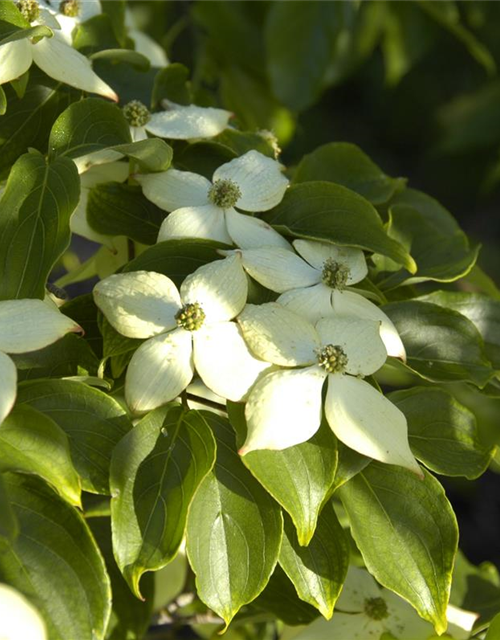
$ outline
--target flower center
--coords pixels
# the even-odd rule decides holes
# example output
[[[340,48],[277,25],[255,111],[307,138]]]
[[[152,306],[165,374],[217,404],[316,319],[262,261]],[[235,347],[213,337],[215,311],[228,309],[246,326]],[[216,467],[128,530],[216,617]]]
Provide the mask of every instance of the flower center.
[[[188,331],[194,331],[200,329],[204,322],[206,316],[200,304],[196,302],[194,303],[189,303],[183,306],[176,315],[175,317],[178,326]]]
[[[122,111],[124,116],[130,125],[134,127],[141,127],[148,123],[151,117],[150,113],[146,106],[141,102],[137,100],[132,100],[123,107]]]
[[[389,616],[387,604],[383,598],[378,597],[376,598],[370,598],[365,600],[364,607],[364,611],[367,616],[375,620],[381,620]]]
[[[40,13],[40,8],[38,4],[37,0],[21,0],[17,3],[17,7],[27,21],[31,23],[39,17]]]
[[[241,196],[241,191],[238,185],[231,180],[227,179],[228,180],[218,180],[209,188],[208,197],[212,203],[218,207],[225,209],[233,207],[237,202]]]
[[[341,290],[345,288],[348,279],[350,275],[350,271],[349,267],[336,261],[332,258],[328,258],[323,264],[322,275],[322,282],[329,287],[333,289],[337,289]]]
[[[59,7],[59,11],[64,15],[70,17],[77,17],[80,13],[80,0],[61,0]]]
[[[318,364],[322,367],[329,373],[343,373],[345,370],[348,363],[348,358],[343,348],[338,345],[329,344],[317,351],[318,360]]]

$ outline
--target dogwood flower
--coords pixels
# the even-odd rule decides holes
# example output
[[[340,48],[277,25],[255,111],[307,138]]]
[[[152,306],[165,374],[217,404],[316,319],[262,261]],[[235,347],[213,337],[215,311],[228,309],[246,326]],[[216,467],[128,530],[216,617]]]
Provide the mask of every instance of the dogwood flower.
[[[344,444],[365,455],[385,463],[401,465],[422,476],[422,472],[409,447],[406,420],[402,412],[371,385],[360,378],[378,370],[385,362],[387,354],[379,333],[379,323],[368,320],[341,317],[320,319],[315,326],[303,317],[274,302],[260,305],[248,305],[238,318],[246,342],[258,358],[288,369],[270,372],[256,383],[249,395],[245,411],[248,428],[247,438],[241,450],[242,455],[257,449],[283,449],[309,440],[319,428],[322,417],[322,389],[326,379],[328,383],[325,405],[325,415],[331,429]]]
[[[381,336],[389,355],[405,360],[406,355],[403,343],[393,323],[381,309],[358,293],[345,288],[363,280],[368,271],[363,251],[359,249],[306,240],[296,240],[292,243],[299,255],[276,247],[263,247],[242,251],[242,263],[247,272],[256,280],[269,289],[282,294],[278,299],[279,303],[314,323],[323,316],[348,317],[352,316],[379,322]]]
[[[149,59],[152,67],[162,68],[168,65],[169,61],[163,48],[151,37],[142,31],[136,21],[135,16],[131,10],[127,7],[125,9],[125,25],[127,29],[127,35],[134,43],[135,50]]]
[[[0,301],[0,425],[11,410],[16,398],[17,372],[14,362],[7,354],[15,354],[24,353],[40,349],[54,343],[69,332],[78,332],[82,331],[81,327],[72,320],[58,311],[54,304],[35,299],[20,299]]]
[[[49,76],[72,87],[104,96],[118,102],[118,97],[114,91],[95,74],[88,59],[80,53],[67,44],[59,33],[58,25],[48,11],[41,10],[36,0],[20,0],[19,5],[20,9],[28,24],[35,25],[45,25],[54,30],[51,37],[33,38],[25,38],[0,45],[0,85],[11,81],[23,75],[30,67],[33,62]]]
[[[49,12],[55,17],[60,26],[60,35],[68,45],[72,45],[72,35],[75,28],[80,24],[85,22],[93,17],[102,13],[102,8],[99,0],[38,0],[40,6]]]
[[[180,295],[175,285],[167,276],[154,272],[140,271],[113,275],[98,283],[94,290],[95,301],[113,327],[127,337],[147,339],[132,356],[126,376],[125,395],[130,408],[135,412],[148,411],[176,398],[189,384],[196,370],[207,387],[220,396],[236,401],[243,400],[257,378],[270,365],[251,354],[236,323],[231,321],[245,306],[247,295],[247,279],[237,255],[202,266],[184,280],[180,288]]]
[[[332,619],[328,621],[323,618],[319,618],[292,637],[297,640],[380,640],[386,633],[396,640],[426,640],[436,637],[432,625],[419,617],[415,610],[405,601],[397,595],[387,589],[379,587],[373,578],[366,570],[350,566],[340,597],[337,601]],[[469,638],[474,623],[479,615],[450,605],[446,613],[449,621],[447,636],[459,640],[465,640]]]
[[[221,109],[209,107],[199,107],[195,105],[184,106],[169,102],[167,110],[152,114],[144,104],[137,100],[132,100],[123,107],[123,113],[130,125],[132,138],[134,141],[147,139],[147,132],[162,138],[187,140],[189,139],[214,137],[227,127],[228,119],[232,116],[231,112]]]
[[[269,225],[260,219],[239,213],[235,208],[248,212],[266,211],[277,205],[281,201],[288,186],[288,180],[282,173],[284,167],[276,161],[252,149],[242,156],[220,166],[214,173],[212,182],[197,174],[173,169],[160,173],[137,176],[146,197],[160,208],[172,212],[163,222],[159,232],[158,241],[176,237],[201,237],[246,248],[270,245],[291,249],[289,243]]]

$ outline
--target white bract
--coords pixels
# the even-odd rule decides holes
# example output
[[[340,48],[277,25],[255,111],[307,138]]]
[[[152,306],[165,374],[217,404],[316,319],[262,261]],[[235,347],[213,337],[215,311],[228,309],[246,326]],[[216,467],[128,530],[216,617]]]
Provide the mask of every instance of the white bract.
[[[396,640],[426,640],[436,637],[432,625],[420,618],[413,608],[401,598],[387,589],[379,587],[370,574],[365,570],[350,566],[342,592],[335,606],[335,612],[331,620],[318,619],[295,635],[288,636],[296,640],[378,640],[386,633]],[[469,638],[474,623],[478,615],[449,605],[447,613],[449,624],[446,636],[459,640],[465,640]]]
[[[202,266],[184,280],[179,291],[168,277],[159,273],[142,271],[113,275],[98,283],[94,290],[95,301],[110,323],[118,332],[127,337],[147,339],[133,355],[126,374],[125,395],[130,408],[135,412],[149,411],[176,398],[189,384],[196,370],[207,387],[220,396],[235,401],[244,400],[249,389],[261,373],[269,368],[269,364],[252,355],[243,339],[239,326],[231,321],[245,306],[247,295],[247,279],[237,255]]]
[[[169,102],[167,110],[151,114],[144,104],[137,100],[133,100],[123,107],[123,113],[131,127],[131,136],[134,141],[146,139],[148,133],[162,138],[187,140],[199,138],[201,139],[214,137],[223,131],[227,126],[229,118],[232,116],[231,112],[221,109],[209,107],[199,107],[195,105],[184,106]]]
[[[135,50],[149,59],[152,67],[163,67],[168,65],[169,61],[163,48],[151,37],[146,33],[140,29],[134,14],[127,6],[125,9],[125,25],[127,29],[128,36],[133,40],[135,46]]]
[[[242,455],[257,449],[282,449],[307,441],[319,428],[322,417],[322,389],[326,378],[328,383],[325,405],[325,415],[330,428],[343,443],[362,454],[386,463],[400,465],[422,476],[422,472],[409,447],[406,419],[400,410],[371,385],[359,377],[372,374],[384,364],[387,354],[379,333],[379,322],[354,318],[322,318],[315,326],[303,317],[276,303],[267,303],[259,306],[249,304],[238,318],[245,339],[256,356],[273,364],[291,368],[269,373],[256,383],[249,396],[245,411],[248,428],[247,439],[241,451]]]
[[[39,5],[49,12],[55,17],[60,26],[60,35],[68,45],[72,45],[72,35],[75,28],[80,24],[102,13],[100,0],[39,0]]]
[[[46,627],[42,617],[36,608],[19,592],[6,584],[0,584],[0,638],[3,640],[47,640],[48,637]]]
[[[389,355],[405,360],[406,356],[404,346],[398,333],[392,322],[381,309],[358,293],[345,288],[364,280],[368,272],[363,250],[307,240],[294,240],[293,245],[300,255],[275,247],[263,247],[242,251],[243,266],[252,277],[269,289],[282,294],[278,299],[279,303],[314,323],[323,316],[348,317],[352,316],[374,321],[380,322],[380,334]]]
[[[214,173],[212,182],[198,174],[172,169],[162,173],[137,176],[146,197],[160,208],[171,212],[161,226],[158,241],[181,237],[194,237],[210,239],[244,248],[272,245],[290,249],[288,242],[269,225],[260,219],[239,213],[235,208],[248,212],[266,211],[274,207],[281,201],[288,186],[288,180],[282,173],[284,168],[280,163],[256,151],[251,151],[221,166]]]
[[[33,62],[49,76],[56,80],[78,89],[104,96],[118,102],[118,97],[111,87],[101,80],[92,69],[90,61],[84,56],[67,44],[63,36],[59,33],[58,24],[48,11],[39,9],[35,0],[22,0],[27,6],[31,7],[31,12],[23,12],[30,18],[29,22],[33,26],[42,24],[54,29],[52,37],[43,37],[39,39],[25,38],[0,45],[0,85],[16,79],[25,73],[31,66]]]
[[[16,397],[17,375],[15,364],[7,354],[18,354],[37,350],[52,344],[69,332],[78,332],[82,331],[80,326],[72,320],[58,311],[56,305],[33,299],[14,300],[0,301],[0,425],[12,408]]]

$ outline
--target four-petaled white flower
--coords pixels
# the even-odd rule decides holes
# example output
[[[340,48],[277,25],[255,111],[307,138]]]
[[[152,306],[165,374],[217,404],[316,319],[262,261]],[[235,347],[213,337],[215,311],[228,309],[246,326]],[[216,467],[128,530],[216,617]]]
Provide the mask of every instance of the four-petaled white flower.
[[[214,173],[212,182],[197,174],[173,169],[163,173],[136,176],[146,197],[160,208],[171,212],[161,226],[158,241],[180,237],[196,237],[210,239],[245,248],[267,245],[290,248],[288,242],[265,222],[257,218],[239,213],[235,208],[248,212],[266,211],[274,207],[281,201],[288,186],[288,180],[282,173],[284,167],[276,161],[256,151],[250,151],[242,156],[220,166]]]
[[[350,317],[323,318],[314,326],[309,321],[277,303],[267,303],[260,305],[248,305],[238,318],[245,339],[250,348],[259,358],[288,369],[269,373],[256,383],[249,395],[245,411],[248,428],[247,438],[241,451],[242,455],[257,449],[282,449],[307,441],[319,428],[322,417],[322,389],[326,378],[328,383],[325,405],[325,415],[330,428],[343,443],[360,453],[385,463],[400,465],[422,476],[422,472],[409,447],[406,420],[401,411],[370,384],[359,377],[375,373],[384,363],[388,355],[379,334],[379,323]]]
[[[27,7],[24,13],[26,20],[26,27],[40,25],[44,25],[53,29],[53,37],[43,37],[39,39],[25,38],[0,45],[0,85],[16,79],[25,73],[31,66],[33,62],[49,76],[56,80],[78,89],[107,97],[118,102],[118,96],[92,69],[90,61],[83,55],[68,45],[60,33],[59,26],[56,20],[48,11],[40,9],[36,0],[21,0]]]
[[[398,332],[391,321],[381,309],[361,295],[345,288],[362,281],[368,272],[363,250],[314,241],[296,240],[292,243],[300,255],[275,247],[263,247],[242,251],[243,266],[252,277],[269,289],[282,294],[278,299],[279,303],[314,323],[322,317],[356,317],[380,322],[380,332],[388,354],[406,360],[405,349]]]
[[[167,276],[154,272],[140,271],[113,275],[99,282],[94,289],[95,301],[113,327],[124,336],[147,339],[132,356],[126,376],[125,393],[128,405],[135,412],[149,411],[176,398],[190,383],[195,369],[207,387],[222,397],[236,401],[244,400],[248,391],[260,374],[269,368],[269,364],[252,355],[243,339],[239,326],[231,321],[245,306],[247,295],[247,279],[237,255],[202,266],[184,280],[180,288],[180,295],[175,285]]]
[[[18,354],[38,350],[55,342],[69,332],[82,332],[81,327],[71,319],[59,312],[55,306],[37,299],[20,299],[0,301],[0,425],[12,408],[16,398],[17,372],[15,364],[7,354]]]
[[[147,139],[147,133],[163,138],[187,140],[211,138],[222,132],[227,126],[232,113],[222,109],[210,107],[199,107],[195,105],[184,106],[171,102],[162,101],[167,106],[165,110],[151,114],[148,108],[138,100],[133,100],[123,106],[123,113],[130,125],[132,140],[137,141]]]
[[[390,590],[379,587],[373,578],[366,570],[350,566],[340,597],[337,601],[332,619],[328,621],[323,618],[318,619],[297,633],[288,636],[294,640],[380,640],[386,634],[395,640],[426,640],[436,637],[432,625],[421,618],[409,604]],[[465,640],[469,638],[474,623],[479,616],[475,613],[466,611],[450,605],[447,610],[448,624],[447,636],[459,640]]]

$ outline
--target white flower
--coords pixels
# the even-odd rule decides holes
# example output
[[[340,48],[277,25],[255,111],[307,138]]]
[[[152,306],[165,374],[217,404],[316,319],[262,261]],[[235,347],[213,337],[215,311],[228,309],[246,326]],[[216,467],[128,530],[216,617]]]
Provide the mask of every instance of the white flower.
[[[136,23],[135,17],[128,7],[125,8],[125,25],[127,29],[128,36],[133,40],[135,46],[135,50],[149,59],[151,66],[161,68],[167,66],[169,62],[164,49],[152,38],[141,30]]]
[[[279,303],[314,323],[323,316],[347,317],[352,316],[380,322],[380,333],[389,355],[406,360],[406,355],[404,346],[398,333],[392,322],[381,309],[361,295],[345,288],[362,281],[368,272],[363,250],[307,240],[296,240],[292,243],[300,255],[275,247],[263,247],[242,251],[243,266],[252,277],[269,289],[282,294],[278,299]]]
[[[30,7],[30,13],[25,13],[29,18],[32,25],[43,24],[55,30],[52,36],[34,40],[27,38],[0,45],[0,85],[11,81],[23,75],[30,67],[33,62],[49,76],[72,87],[104,96],[118,102],[118,97],[114,91],[94,73],[89,60],[66,43],[58,31],[53,18],[48,11],[40,11],[35,0],[20,0]]]
[[[252,149],[242,156],[220,166],[215,172],[211,182],[198,174],[172,169],[167,172],[137,176],[146,197],[162,209],[173,212],[165,219],[160,229],[158,241],[176,237],[201,237],[239,246],[244,248],[268,245],[290,248],[286,240],[262,220],[238,213],[234,207],[249,212],[265,211],[271,209],[281,201],[288,186],[288,179],[282,174],[283,166],[276,161]]]
[[[147,132],[162,138],[187,140],[198,138],[208,138],[216,136],[227,127],[228,120],[232,116],[231,112],[221,109],[209,107],[199,107],[195,105],[184,106],[169,102],[167,110],[151,114],[146,106],[138,100],[132,100],[123,107],[123,113],[131,127],[131,136],[134,141],[142,140],[147,138]]]
[[[53,343],[69,332],[81,332],[81,327],[68,317],[60,313],[52,303],[47,304],[41,300],[31,299],[12,300],[0,301],[0,425],[13,407],[16,396],[17,374],[15,364],[6,353],[15,354],[24,353],[40,349]]]
[[[295,635],[289,636],[296,640],[378,640],[386,633],[396,640],[427,640],[436,636],[432,625],[419,617],[415,610],[405,601],[397,595],[387,589],[379,587],[370,574],[365,570],[350,566],[342,592],[335,606],[335,613],[330,621],[319,618]],[[477,614],[459,609],[450,605],[447,612],[449,623],[447,635],[457,640],[465,640],[469,638],[474,622],[478,618]]]
[[[90,240],[107,246],[114,250],[113,237],[102,234],[96,231],[88,224],[86,213],[89,193],[92,188],[100,184],[112,181],[115,182],[123,182],[128,178],[129,172],[129,167],[128,163],[122,162],[112,162],[110,163],[95,165],[81,174],[81,189],[79,202],[70,219],[70,227],[72,232]]]
[[[250,348],[259,358],[283,367],[300,367],[269,373],[256,383],[249,396],[245,411],[248,428],[247,439],[241,451],[243,455],[255,449],[282,449],[307,441],[319,428],[322,417],[322,389],[326,378],[328,385],[324,409],[328,424],[337,437],[346,445],[365,455],[385,463],[401,465],[422,476],[422,472],[409,447],[406,420],[402,412],[371,385],[359,377],[372,374],[384,364],[387,354],[379,333],[379,322],[353,318],[323,318],[314,326],[306,319],[276,303],[268,303],[258,306],[249,304],[238,318],[244,337]]]
[[[2,640],[47,640],[48,637],[46,627],[42,617],[39,612],[22,594],[12,587],[6,584],[0,584],[0,619],[2,622]]]
[[[77,26],[93,17],[102,13],[100,0],[39,0],[39,5],[55,17],[60,26],[60,33],[65,42],[70,46],[72,43],[72,33]]]
[[[147,339],[133,355],[126,374],[125,395],[130,408],[135,412],[149,411],[177,397],[189,384],[196,369],[206,386],[220,396],[236,401],[243,400],[256,379],[269,365],[253,356],[248,349],[237,324],[231,321],[245,306],[247,295],[247,279],[237,255],[202,266],[184,280],[179,293],[175,285],[167,276],[153,272],[142,271],[113,275],[98,283],[94,290],[95,302],[116,330],[127,337]]]

